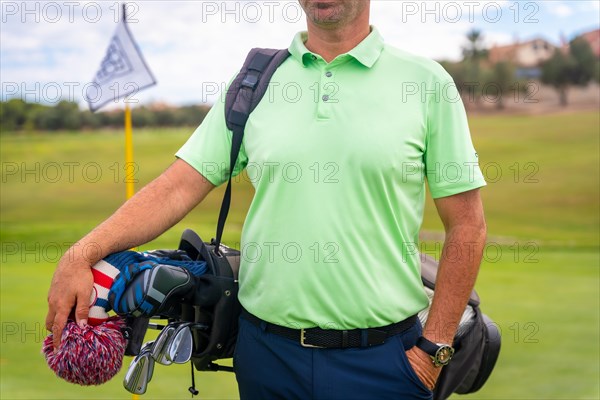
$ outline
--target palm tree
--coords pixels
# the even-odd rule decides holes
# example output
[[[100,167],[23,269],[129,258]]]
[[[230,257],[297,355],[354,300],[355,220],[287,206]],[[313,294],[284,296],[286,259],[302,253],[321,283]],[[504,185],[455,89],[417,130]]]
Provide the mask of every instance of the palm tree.
[[[479,90],[481,85],[481,64],[482,60],[486,59],[488,55],[488,50],[484,47],[483,40],[483,35],[481,31],[476,29],[473,29],[467,33],[468,44],[462,48],[462,51],[466,68],[466,81],[473,83],[478,83]],[[477,103],[479,99],[479,93],[476,93],[475,99]]]

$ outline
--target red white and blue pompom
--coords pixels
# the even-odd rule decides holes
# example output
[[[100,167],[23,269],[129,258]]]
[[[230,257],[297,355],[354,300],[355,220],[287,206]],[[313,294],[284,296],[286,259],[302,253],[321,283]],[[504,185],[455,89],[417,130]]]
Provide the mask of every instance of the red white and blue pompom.
[[[121,330],[125,325],[124,321],[118,317],[113,317],[96,326],[88,325],[80,327],[73,321],[68,322],[62,334],[60,347],[55,354],[52,342],[53,334],[48,335],[44,341],[42,350],[49,366],[59,377],[71,383],[87,386],[92,385],[99,385],[105,383],[117,374],[121,368],[127,343]]]

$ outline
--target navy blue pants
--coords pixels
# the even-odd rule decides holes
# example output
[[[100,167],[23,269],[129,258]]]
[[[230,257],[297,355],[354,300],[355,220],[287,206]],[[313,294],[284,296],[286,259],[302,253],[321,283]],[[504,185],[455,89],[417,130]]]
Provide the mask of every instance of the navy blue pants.
[[[343,349],[324,349],[304,348],[299,343],[269,332],[241,318],[238,339],[234,356],[234,366],[240,394],[241,400],[298,399],[304,400],[313,399],[367,400],[400,399],[432,399],[432,392],[425,387],[409,364],[405,351],[412,347],[421,333],[421,325],[418,323],[403,333],[389,338],[384,344],[372,347]]]

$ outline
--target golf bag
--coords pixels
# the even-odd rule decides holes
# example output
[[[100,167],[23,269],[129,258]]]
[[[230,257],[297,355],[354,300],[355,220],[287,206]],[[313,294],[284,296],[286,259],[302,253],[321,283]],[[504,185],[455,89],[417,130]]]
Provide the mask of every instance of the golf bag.
[[[193,345],[191,359],[197,370],[229,370],[230,368],[217,365],[213,361],[232,357],[237,335],[238,318],[242,308],[237,299],[238,286],[237,281],[240,252],[223,245],[216,246],[215,241],[203,242],[194,231],[188,229],[183,232],[178,250],[155,250],[146,253],[160,259],[198,261],[204,263],[205,272],[196,276],[185,268],[158,263],[143,263],[133,264],[134,268],[148,267],[140,271],[123,272],[119,275],[129,274],[124,280],[125,287],[120,295],[113,294],[120,290],[117,286],[109,295],[109,305],[118,314],[126,316],[127,321],[126,336],[128,340],[126,355],[135,356],[139,354],[150,318],[168,319],[169,324],[182,322],[193,323],[192,329]]]
[[[193,330],[194,348],[192,355],[192,361],[197,370],[218,370],[227,368],[214,363],[218,359],[232,358],[237,338],[238,326],[238,319],[241,312],[241,306],[237,298],[238,290],[238,273],[240,261],[240,252],[218,243],[214,240],[209,243],[203,242],[197,234],[191,230],[185,230],[182,236],[179,249],[185,251],[194,258],[206,261],[210,273],[202,275],[198,280],[195,290],[196,295],[192,304],[182,304],[180,320],[199,323],[207,325],[207,331]]]

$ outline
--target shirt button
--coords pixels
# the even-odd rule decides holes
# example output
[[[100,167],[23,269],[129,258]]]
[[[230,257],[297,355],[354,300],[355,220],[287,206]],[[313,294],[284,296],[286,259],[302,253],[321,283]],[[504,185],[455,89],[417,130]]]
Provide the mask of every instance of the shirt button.
[[[322,98],[323,101],[326,102],[329,100],[329,95],[323,95]]]
[[[315,55],[312,55],[311,58],[314,62],[317,58]]]
[[[326,77],[330,77],[332,76],[332,72],[331,71],[327,71],[325,74]]]

